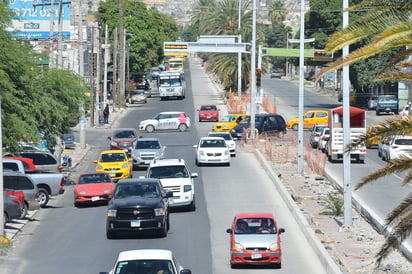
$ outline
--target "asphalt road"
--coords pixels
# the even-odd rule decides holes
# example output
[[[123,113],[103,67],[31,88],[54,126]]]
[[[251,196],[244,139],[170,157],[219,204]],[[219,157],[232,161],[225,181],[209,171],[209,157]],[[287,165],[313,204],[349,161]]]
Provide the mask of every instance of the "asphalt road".
[[[194,63],[186,73],[188,91],[186,99],[161,101],[157,97],[150,98],[147,104],[131,106],[122,119],[116,122],[115,127],[137,127],[137,123],[141,120],[149,118],[161,111],[174,110],[184,110],[192,119],[193,126],[186,132],[163,132],[141,135],[148,136],[156,136],[167,146],[166,157],[182,157],[189,163],[191,171],[199,173],[199,178],[195,179],[197,208],[195,212],[172,212],[171,217],[171,228],[166,238],[155,238],[137,237],[109,240],[105,236],[105,219],[106,209],[105,205],[80,208],[74,208],[72,186],[67,186],[65,194],[52,200],[48,208],[40,210],[33,221],[29,222],[16,236],[13,247],[5,258],[0,258],[0,273],[96,273],[110,269],[118,253],[123,250],[146,248],[162,248],[171,249],[183,266],[192,269],[192,273],[206,274],[215,273],[273,273],[274,269],[261,269],[249,268],[241,270],[231,270],[229,263],[229,235],[225,231],[236,213],[261,211],[273,213],[277,218],[279,226],[286,228],[286,233],[282,234],[283,248],[283,259],[282,268],[276,273],[326,273],[319,259],[310,247],[301,229],[294,220],[269,178],[252,153],[246,152],[238,152],[230,167],[196,167],[194,163],[194,144],[211,129],[212,123],[206,122],[198,123],[195,109],[202,103],[210,103],[223,104],[215,90],[211,87],[200,63]],[[92,148],[77,169],[77,173],[94,170],[93,161],[101,150],[107,149],[109,144],[107,138],[114,129],[86,129],[86,141]],[[134,171],[134,177],[144,174],[143,170]]]

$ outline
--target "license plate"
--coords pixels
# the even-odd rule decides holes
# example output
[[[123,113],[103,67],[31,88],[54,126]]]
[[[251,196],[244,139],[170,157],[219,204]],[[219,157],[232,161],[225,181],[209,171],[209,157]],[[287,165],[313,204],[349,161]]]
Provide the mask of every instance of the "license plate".
[[[131,222],[130,226],[133,227],[140,227],[140,221],[136,220],[138,221],[131,221]]]
[[[100,200],[99,196],[95,196],[91,198],[92,203],[93,202],[98,201]]]
[[[260,254],[252,254],[251,257],[251,259],[258,259],[262,258],[262,255]]]

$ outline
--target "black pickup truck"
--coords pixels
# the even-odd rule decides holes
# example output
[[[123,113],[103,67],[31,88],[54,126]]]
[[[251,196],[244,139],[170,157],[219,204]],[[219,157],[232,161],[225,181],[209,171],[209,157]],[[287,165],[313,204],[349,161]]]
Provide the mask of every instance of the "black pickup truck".
[[[112,198],[108,205],[106,231],[106,237],[109,239],[115,239],[119,233],[135,233],[153,232],[157,233],[162,237],[166,237],[170,226],[169,217],[169,198],[173,196],[173,192],[164,190],[159,179],[146,179],[140,178],[138,179],[124,179],[117,182]]]

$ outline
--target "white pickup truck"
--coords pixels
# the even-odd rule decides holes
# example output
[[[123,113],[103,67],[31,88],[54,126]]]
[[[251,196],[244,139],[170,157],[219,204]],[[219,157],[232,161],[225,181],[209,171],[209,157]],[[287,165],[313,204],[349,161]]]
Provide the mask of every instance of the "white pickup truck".
[[[30,171],[26,171],[23,164],[20,160],[5,158],[3,158],[3,169],[13,170],[27,175],[31,177],[31,178],[37,186],[39,191],[39,201],[41,207],[46,207],[49,200],[50,196],[56,196],[64,193],[64,178],[63,174],[59,173],[43,171],[39,170]]]
[[[325,148],[325,152],[330,162],[335,162],[338,160],[343,160],[343,154],[344,150],[343,141],[343,132],[344,130],[342,126],[343,118],[343,107],[337,107],[329,110],[329,115],[328,126],[330,129],[330,135],[329,139],[326,144]],[[350,138],[349,142],[358,139],[362,135],[366,133],[366,114],[365,110],[354,107],[350,107]],[[366,144],[361,144],[355,148],[350,151],[351,158],[361,163],[364,163],[366,155]]]

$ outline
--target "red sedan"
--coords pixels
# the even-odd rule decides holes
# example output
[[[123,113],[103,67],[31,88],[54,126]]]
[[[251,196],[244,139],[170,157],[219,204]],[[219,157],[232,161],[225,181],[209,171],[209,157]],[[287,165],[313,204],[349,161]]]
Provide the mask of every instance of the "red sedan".
[[[278,228],[275,220],[272,214],[268,213],[245,213],[236,215],[230,228],[226,230],[230,235],[230,251],[231,255],[230,261],[231,269],[241,265],[266,265],[273,266],[277,268],[281,268],[281,243],[280,234],[285,232],[285,228]]]
[[[206,121],[218,121],[219,119],[219,109],[215,106],[217,105],[203,105],[197,110],[199,113],[199,122]]]
[[[74,206],[78,206],[82,203],[94,203],[102,201],[107,202],[112,196],[114,189],[115,185],[112,179],[108,173],[104,172],[92,172],[90,173],[84,173],[80,174],[75,184],[74,189]],[[109,199],[105,196],[108,195]]]

